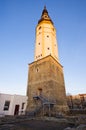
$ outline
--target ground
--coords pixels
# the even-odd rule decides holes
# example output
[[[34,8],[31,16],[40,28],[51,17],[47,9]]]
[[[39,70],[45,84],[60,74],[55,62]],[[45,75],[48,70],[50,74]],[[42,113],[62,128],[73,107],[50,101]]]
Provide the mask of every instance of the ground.
[[[73,130],[77,130],[76,128],[79,126],[85,128],[85,129],[80,128],[82,129],[79,130],[86,130],[86,119],[86,115],[80,115],[76,116],[72,116],[58,117],[36,117],[20,116],[12,116],[8,117],[10,116],[0,118],[0,130],[63,130],[68,127],[73,128],[75,129]]]
[[[59,122],[49,121],[44,120],[46,121],[40,120],[27,120],[29,121],[24,121],[16,123],[6,124],[2,125],[0,129],[1,130],[62,130],[67,127],[70,126],[68,123]]]

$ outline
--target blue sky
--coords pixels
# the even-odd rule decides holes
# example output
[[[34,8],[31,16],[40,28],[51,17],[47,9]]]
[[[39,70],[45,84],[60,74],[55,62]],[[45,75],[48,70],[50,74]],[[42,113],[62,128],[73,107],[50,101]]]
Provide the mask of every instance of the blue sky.
[[[25,95],[26,93],[27,86],[28,70],[28,63],[30,63],[34,61],[34,57],[35,37],[35,28],[39,19],[40,19],[42,11],[44,7],[45,4],[52,20],[53,21],[57,31],[57,36],[59,52],[60,63],[64,66],[64,75],[66,91],[67,93],[76,94],[82,93],[86,93],[86,0],[33,0],[0,0],[0,93],[18,94]]]

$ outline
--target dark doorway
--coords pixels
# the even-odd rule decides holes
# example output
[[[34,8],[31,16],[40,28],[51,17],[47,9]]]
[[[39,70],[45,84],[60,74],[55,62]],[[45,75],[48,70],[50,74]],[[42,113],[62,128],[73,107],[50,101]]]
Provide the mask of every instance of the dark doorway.
[[[38,96],[41,96],[42,94],[42,88],[38,88]]]
[[[15,105],[14,115],[18,115],[19,111],[19,105]]]

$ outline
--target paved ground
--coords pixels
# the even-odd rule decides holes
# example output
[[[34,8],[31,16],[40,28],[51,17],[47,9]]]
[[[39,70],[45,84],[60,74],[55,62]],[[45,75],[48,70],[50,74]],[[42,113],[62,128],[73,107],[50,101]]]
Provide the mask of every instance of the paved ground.
[[[18,123],[8,124],[2,125],[0,128],[0,130],[65,130],[63,129],[67,127],[70,126],[68,123],[64,122],[65,123],[61,122],[47,121],[40,120],[42,121],[38,120],[29,120],[27,121],[23,121]]]

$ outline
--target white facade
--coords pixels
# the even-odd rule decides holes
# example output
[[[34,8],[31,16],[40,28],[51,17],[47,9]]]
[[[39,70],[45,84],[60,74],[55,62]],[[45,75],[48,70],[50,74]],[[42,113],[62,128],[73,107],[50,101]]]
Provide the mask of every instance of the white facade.
[[[28,97],[27,96],[17,95],[4,94],[0,93],[0,115],[20,115],[25,113],[27,102]]]

